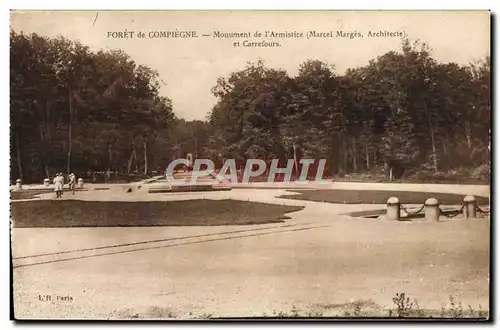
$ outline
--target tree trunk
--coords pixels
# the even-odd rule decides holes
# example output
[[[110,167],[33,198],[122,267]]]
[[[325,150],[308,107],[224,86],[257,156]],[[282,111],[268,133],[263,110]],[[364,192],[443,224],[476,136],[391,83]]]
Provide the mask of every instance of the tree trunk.
[[[24,180],[22,164],[22,157],[20,143],[19,132],[16,132],[16,146],[17,158],[18,174],[20,179],[23,180]]]
[[[433,160],[433,164],[435,173],[439,172],[438,171],[438,167],[436,149],[435,143],[434,130],[432,126],[431,127],[431,136],[432,146]]]
[[[355,136],[352,137],[352,141],[353,159],[353,169],[354,173],[357,173],[358,170],[357,165],[357,155],[356,144],[356,140]]]
[[[139,161],[139,157],[138,159],[137,154],[134,153],[135,157],[134,156],[135,164],[135,170],[137,173],[138,175],[139,171],[139,165],[140,167]]]
[[[71,173],[71,163],[72,143],[72,116],[73,111],[72,108],[72,100],[71,89],[68,90],[69,102],[69,124],[68,139],[68,143],[67,164],[67,174]]]
[[[44,131],[44,124],[45,123],[41,122],[39,128],[40,126],[40,134],[42,149],[42,153],[41,151],[43,162],[43,167],[46,177],[46,178],[50,178],[50,175],[47,162],[46,147],[46,141]]]
[[[131,156],[128,162],[127,171],[128,174],[130,174],[132,166],[132,163],[135,157],[135,150],[133,150],[131,154]]]
[[[427,118],[427,119],[431,133],[432,151],[433,163],[434,171],[437,175],[438,169],[438,165],[436,147],[435,141],[434,128],[431,122],[431,120],[427,104],[427,102],[424,102],[425,111]]]
[[[339,133],[339,173],[343,174],[344,171],[346,171],[347,163],[347,158],[345,153],[344,134],[344,121],[343,112],[343,108],[341,105],[340,109],[339,128],[340,128]]]
[[[148,171],[148,165],[147,148],[147,143],[145,140],[143,144],[144,146],[144,175],[147,175]]]
[[[370,162],[369,149],[368,142],[366,142],[365,145],[365,149],[366,163],[366,167],[368,171],[370,168]]]
[[[470,124],[469,120],[466,120],[464,127],[465,127],[465,133],[466,137],[467,145],[470,150],[471,147],[471,139],[472,139],[471,135]]]
[[[442,141],[443,153],[445,157],[448,155],[447,141],[448,139],[443,138]]]
[[[345,171],[347,171],[348,151],[346,147],[346,144],[344,134],[342,134],[341,147],[341,149],[343,153],[342,159],[343,161],[343,167]]]
[[[111,171],[112,159],[112,144],[110,143],[108,143],[108,171]]]
[[[335,152],[337,144],[338,144],[338,137],[336,134],[332,134],[330,138],[331,148],[329,151],[329,158],[328,162],[331,176],[335,176],[338,172],[338,163],[337,165],[338,156],[336,152]]]
[[[343,131],[341,131],[340,134],[340,141],[339,147],[340,157],[340,172],[343,173],[347,172],[348,154],[348,149],[346,148],[346,144],[345,140],[346,138]]]
[[[70,173],[71,171],[71,162],[72,144],[72,125],[70,121],[69,128],[69,134],[68,132],[69,139],[68,143],[69,143],[68,147],[67,162],[67,173]]]
[[[342,147],[342,133],[340,130],[338,137],[339,142],[338,145],[338,172],[339,174],[343,174],[344,170],[344,165],[343,167],[344,160],[343,162],[344,155]]]
[[[198,142],[194,132],[194,128],[195,127],[191,126],[191,134],[193,139],[194,145],[194,149],[193,153],[195,158],[199,157],[198,156]]]
[[[440,164],[442,168],[447,169],[449,168],[450,163],[448,160],[448,153],[447,140],[444,138],[442,138],[441,141],[443,151],[444,161],[445,162],[441,161],[441,164]]]

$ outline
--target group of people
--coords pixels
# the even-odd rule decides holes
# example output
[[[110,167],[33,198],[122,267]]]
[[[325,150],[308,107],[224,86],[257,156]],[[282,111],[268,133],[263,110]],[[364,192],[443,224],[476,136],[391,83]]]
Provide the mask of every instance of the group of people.
[[[63,196],[64,184],[64,177],[63,173],[57,173],[53,180],[54,190],[56,193],[56,198],[60,198]],[[73,195],[74,193],[75,195],[76,181],[76,176],[72,173],[68,176],[69,184],[69,189]]]

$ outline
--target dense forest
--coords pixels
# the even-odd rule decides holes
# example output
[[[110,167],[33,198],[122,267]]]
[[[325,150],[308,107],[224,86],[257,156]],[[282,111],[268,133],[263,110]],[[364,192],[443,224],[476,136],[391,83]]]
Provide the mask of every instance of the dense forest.
[[[291,158],[291,147],[298,146],[303,157],[327,159],[329,174],[359,173],[390,167],[399,169],[400,175],[430,177],[442,177],[459,171],[469,173],[479,167],[478,177],[485,179],[489,176],[490,106],[490,58],[463,67],[453,63],[439,63],[431,57],[431,51],[426,44],[404,40],[399,51],[392,51],[370,61],[366,66],[347,70],[344,75],[336,74],[334,65],[315,60],[301,63],[297,76],[291,78],[286,71],[266,68],[262,62],[251,63],[243,70],[220,79],[212,91],[219,101],[210,113],[211,139],[207,149],[222,152],[228,157],[263,158]]]
[[[91,171],[148,172],[171,160],[166,150],[175,149],[175,140],[171,136],[171,128],[176,119],[172,110],[171,100],[159,95],[161,81],[154,70],[137,64],[121,51],[93,52],[84,45],[61,38],[51,39],[34,34],[30,35],[18,34],[11,31],[10,75],[11,123],[11,177],[40,182],[46,177],[53,177],[56,172],[71,172],[79,173]]]
[[[429,179],[457,175],[489,180],[491,106],[489,57],[465,66],[452,63],[440,63],[433,59],[431,49],[423,43],[404,40],[399,50],[386,53],[372,60],[365,66],[347,70],[344,74],[338,74],[333,64],[317,60],[308,60],[300,64],[297,76],[291,76],[284,70],[266,67],[264,62],[248,63],[246,67],[214,82],[212,92],[217,101],[204,121],[186,121],[175,116],[171,100],[159,94],[163,82],[155,70],[136,63],[121,51],[93,51],[80,43],[62,38],[49,38],[34,34],[27,35],[11,31],[10,83],[11,111],[11,179],[21,178],[26,182],[38,182],[59,172],[74,172],[79,176],[96,170],[147,176],[156,171],[163,171],[171,159],[184,157],[189,151],[197,157],[210,158],[217,162],[225,158],[290,159],[295,148],[300,158],[327,158],[327,174],[333,176],[357,173],[386,173],[388,167],[400,169],[399,176]]]

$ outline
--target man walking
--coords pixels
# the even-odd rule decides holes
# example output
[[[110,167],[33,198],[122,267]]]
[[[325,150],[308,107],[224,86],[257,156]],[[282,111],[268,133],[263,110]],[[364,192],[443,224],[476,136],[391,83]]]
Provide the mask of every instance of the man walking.
[[[60,175],[60,183],[61,187],[60,194],[61,198],[63,196],[64,188],[64,174],[62,173],[58,174]]]
[[[74,196],[75,193],[76,183],[76,176],[72,172],[69,176],[69,188],[71,192]]]
[[[54,178],[53,181],[54,186],[54,190],[56,193],[56,198],[58,198],[58,199],[62,197],[62,193],[63,185],[62,177],[60,173],[57,173]]]

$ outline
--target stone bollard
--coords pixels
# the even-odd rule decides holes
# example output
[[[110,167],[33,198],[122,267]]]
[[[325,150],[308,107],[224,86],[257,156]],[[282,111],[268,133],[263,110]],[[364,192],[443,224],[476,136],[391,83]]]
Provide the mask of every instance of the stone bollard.
[[[476,217],[476,213],[477,203],[475,197],[470,195],[466,195],[463,200],[464,204],[463,211],[464,217],[465,219],[472,218]]]
[[[392,220],[399,221],[400,219],[400,203],[398,198],[396,197],[392,197],[387,200],[387,220]]]
[[[425,201],[425,220],[435,222],[439,221],[440,213],[439,204],[436,198],[430,198]]]
[[[16,182],[16,189],[18,190],[22,190],[22,181],[21,179],[17,179]]]
[[[82,178],[79,178],[78,181],[77,188],[83,188],[83,184],[84,182]]]
[[[45,178],[43,182],[44,187],[49,187],[50,185],[50,180],[47,178]]]

